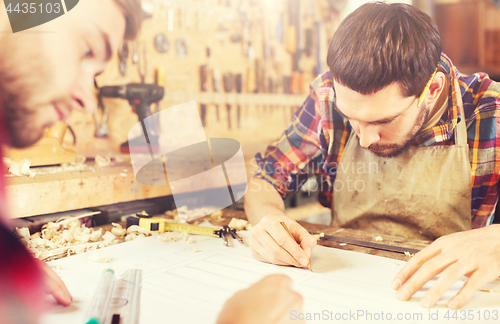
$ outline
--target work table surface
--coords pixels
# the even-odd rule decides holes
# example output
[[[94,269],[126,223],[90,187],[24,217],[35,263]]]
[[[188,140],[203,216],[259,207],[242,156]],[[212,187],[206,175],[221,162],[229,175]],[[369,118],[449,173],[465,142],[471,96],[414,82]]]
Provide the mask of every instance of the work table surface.
[[[432,242],[412,239],[407,239],[395,236],[375,234],[360,230],[346,229],[342,229],[337,227],[308,223],[299,221],[300,224],[312,234],[324,233],[326,235],[333,235],[338,237],[354,239],[372,243],[384,244],[412,249],[422,250]],[[390,258],[403,261],[408,261],[411,256],[401,253],[393,252],[347,244],[332,241],[320,240],[317,243],[323,246],[358,252],[373,255]],[[246,219],[245,211],[229,209],[224,209],[222,219],[218,221],[214,221],[207,216],[196,220],[195,225],[201,222],[205,219],[209,220],[213,225],[222,226],[229,224],[232,218]],[[110,225],[99,226],[104,230],[109,230],[113,227]],[[382,237],[382,241],[376,240],[377,236]]]

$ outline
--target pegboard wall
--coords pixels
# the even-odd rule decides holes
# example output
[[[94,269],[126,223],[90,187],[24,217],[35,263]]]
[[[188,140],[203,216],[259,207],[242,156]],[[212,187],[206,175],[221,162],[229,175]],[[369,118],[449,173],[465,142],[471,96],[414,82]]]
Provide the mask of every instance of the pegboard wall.
[[[258,151],[263,152],[268,144],[278,138],[291,121],[293,113],[305,99],[309,91],[308,85],[320,71],[326,70],[326,58],[329,40],[338,24],[338,9],[345,1],[339,0],[155,0],[143,2],[143,7],[150,17],[145,20],[137,41],[125,43],[128,48],[128,56],[122,55],[122,60],[126,62],[125,73],[120,73],[120,54],[116,54],[104,73],[96,79],[98,86],[119,85],[141,81],[141,70],[146,83],[155,83],[158,76],[165,89],[165,96],[159,105],[159,109],[165,109],[185,101],[196,100],[199,106],[206,105],[204,116],[206,137],[229,137],[240,141],[247,161]],[[105,99],[104,103],[109,112],[108,126],[109,138],[94,138],[95,127],[93,117],[75,111],[69,120],[77,136],[76,150],[80,154],[88,156],[100,155],[109,156],[119,155],[119,144],[126,141],[129,129],[139,121],[127,101],[119,99]],[[234,89],[231,94],[224,92],[223,75],[231,72],[236,83],[236,75],[241,74],[242,91],[238,95]],[[235,109],[239,105],[241,110],[238,117]],[[202,86],[202,76],[206,76],[206,83]],[[98,109],[98,120],[102,114]],[[66,142],[72,141],[67,135]]]

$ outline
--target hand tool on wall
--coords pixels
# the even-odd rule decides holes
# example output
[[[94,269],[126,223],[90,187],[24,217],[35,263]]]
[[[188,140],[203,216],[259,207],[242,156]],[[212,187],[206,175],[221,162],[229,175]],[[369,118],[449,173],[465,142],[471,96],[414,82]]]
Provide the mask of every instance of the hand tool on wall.
[[[200,91],[203,92],[207,92],[208,90],[208,65],[206,64],[201,66],[200,67]],[[206,124],[206,115],[207,105],[205,102],[201,102],[200,106],[201,108],[201,113],[200,111],[202,124],[204,127]]]
[[[127,61],[129,53],[128,43],[125,41],[123,41],[119,49],[118,56],[119,54],[119,70],[121,75],[124,76],[125,76],[126,73]]]
[[[239,94],[241,94],[243,89],[243,75],[240,73],[236,75],[236,92]],[[238,103],[237,108],[237,127],[240,128],[241,126],[241,105],[242,104]]]
[[[154,41],[156,50],[160,53],[165,53],[169,51],[170,45],[169,41],[167,37],[164,33],[160,33],[156,35]]]
[[[234,78],[232,73],[228,72],[223,75],[223,79],[224,89],[226,93],[230,93],[233,91],[234,85]],[[228,127],[229,131],[232,127],[231,122],[231,105],[228,101],[226,104],[227,114]]]
[[[214,68],[213,71],[213,89],[216,93],[220,92],[221,73],[219,69],[218,68]],[[220,120],[219,104],[215,104],[216,110],[216,119],[219,123]]]
[[[132,62],[133,64],[137,64],[139,60],[139,55],[138,51],[137,40],[134,40],[133,45],[133,49]]]
[[[115,86],[107,86],[100,88],[99,97],[100,102],[104,98],[118,98],[127,100],[132,107],[134,112],[138,115],[140,122],[143,122],[144,126],[147,130],[147,138],[152,151],[155,152],[158,150],[158,135],[155,125],[151,119],[144,120],[151,115],[150,104],[157,103],[164,98],[164,88],[156,84],[143,84],[131,83],[131,84]],[[120,146],[120,151],[123,153],[130,153],[129,146],[138,145],[139,141],[136,143],[131,141],[130,143],[127,141]],[[148,148],[137,147],[139,151],[146,153],[150,152]]]
[[[147,55],[146,48],[145,44],[141,44],[142,52],[142,54],[139,50],[139,57],[138,72],[140,76],[141,80],[141,83],[145,83],[145,79],[147,71]]]
[[[203,92],[207,92],[209,87],[209,63],[211,54],[211,50],[208,46],[205,51],[206,59],[206,64],[200,66],[200,91]],[[206,126],[207,103],[202,101],[200,105],[200,113],[203,127],[204,126]]]
[[[305,30],[305,52],[306,56],[310,57],[312,55],[314,47],[314,33],[313,29],[309,28]]]
[[[174,8],[170,7],[167,14],[168,16],[168,20],[167,25],[168,23],[167,29],[170,33],[174,31],[174,14],[175,16]]]
[[[188,53],[188,47],[186,39],[183,37],[179,37],[176,41],[176,46],[177,56],[181,59],[183,59],[187,57]]]

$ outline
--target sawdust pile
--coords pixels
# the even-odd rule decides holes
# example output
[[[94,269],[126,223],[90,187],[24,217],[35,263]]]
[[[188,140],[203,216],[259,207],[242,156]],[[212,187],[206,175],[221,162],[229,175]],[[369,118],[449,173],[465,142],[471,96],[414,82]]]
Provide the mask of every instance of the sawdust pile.
[[[146,230],[137,226],[133,226],[128,229],[123,229],[121,225],[112,222],[113,227],[111,230],[104,233],[102,229],[96,230],[87,227],[80,223],[79,217],[66,217],[54,222],[50,222],[44,225],[41,231],[30,235],[29,228],[21,228],[16,230],[22,242],[32,253],[37,258],[41,260],[53,259],[99,249],[122,242],[145,237],[150,235]]]
[[[183,223],[189,222],[205,216],[210,215],[210,219],[214,221],[219,221],[223,219],[222,214],[223,216],[222,210],[217,211],[212,207],[205,207],[193,209],[189,210],[187,206],[183,206],[175,210],[171,210],[164,213],[165,216],[170,217],[176,221],[176,222]]]
[[[31,170],[30,169],[31,163],[28,159],[24,159],[18,163],[15,162],[8,158],[3,157],[3,162],[5,165],[9,170],[10,174],[12,174],[18,176],[28,175],[30,177],[34,177],[35,173]]]

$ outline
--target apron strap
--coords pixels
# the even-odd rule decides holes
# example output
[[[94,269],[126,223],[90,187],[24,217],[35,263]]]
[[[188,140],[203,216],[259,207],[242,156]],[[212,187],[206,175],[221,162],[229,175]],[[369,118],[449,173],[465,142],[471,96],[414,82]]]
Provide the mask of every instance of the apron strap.
[[[456,145],[466,145],[467,143],[467,131],[466,127],[465,118],[463,111],[462,112],[461,120],[456,124],[454,135]],[[463,110],[463,106],[459,108]]]

